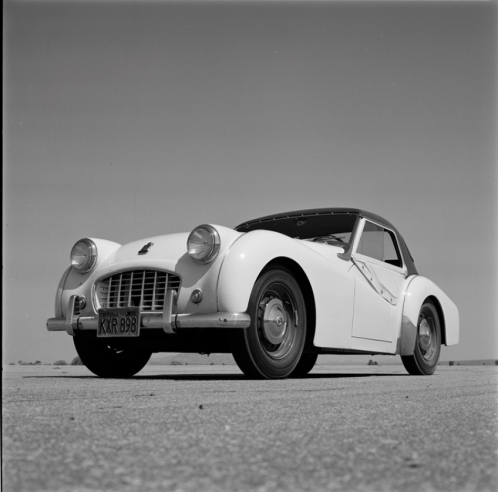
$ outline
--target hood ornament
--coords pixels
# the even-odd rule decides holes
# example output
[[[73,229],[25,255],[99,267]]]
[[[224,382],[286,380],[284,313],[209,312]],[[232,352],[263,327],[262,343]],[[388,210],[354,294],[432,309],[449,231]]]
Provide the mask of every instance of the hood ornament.
[[[151,242],[148,243],[142,247],[142,248],[138,253],[138,255],[144,255],[148,253],[150,248],[155,244]]]

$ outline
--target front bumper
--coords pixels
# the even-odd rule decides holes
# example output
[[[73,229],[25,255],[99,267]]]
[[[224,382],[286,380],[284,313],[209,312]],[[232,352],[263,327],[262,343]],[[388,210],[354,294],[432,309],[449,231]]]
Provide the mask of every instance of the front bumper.
[[[250,316],[246,313],[219,313],[191,314],[172,314],[173,295],[167,295],[165,300],[163,312],[143,312],[141,318],[141,329],[154,328],[161,328],[168,334],[175,334],[177,329],[198,328],[247,328],[250,324]],[[75,314],[75,308],[77,301],[77,296],[71,296],[68,305],[65,318],[48,318],[46,325],[48,331],[66,331],[70,335],[74,335],[74,330],[96,330],[98,327],[98,316],[80,316]]]

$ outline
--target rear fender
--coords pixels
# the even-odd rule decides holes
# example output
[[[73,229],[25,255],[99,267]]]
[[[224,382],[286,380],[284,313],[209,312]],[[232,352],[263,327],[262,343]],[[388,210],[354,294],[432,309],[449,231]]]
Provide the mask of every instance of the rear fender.
[[[404,299],[401,327],[398,339],[398,352],[402,355],[412,355],[414,350],[417,331],[418,319],[421,307],[426,300],[433,302],[439,314],[442,333],[441,332],[442,340],[445,345],[453,345],[459,343],[459,315],[457,307],[439,287],[427,278],[420,276],[415,276],[408,285],[403,295]]]

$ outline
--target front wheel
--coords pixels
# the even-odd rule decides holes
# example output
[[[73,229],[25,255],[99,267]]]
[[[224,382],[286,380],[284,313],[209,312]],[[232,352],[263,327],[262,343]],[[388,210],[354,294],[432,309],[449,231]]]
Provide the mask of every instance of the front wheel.
[[[147,363],[151,356],[151,352],[143,349],[139,349],[125,346],[120,347],[118,342],[113,341],[112,343],[106,340],[81,336],[75,336],[74,339],[75,348],[84,365],[92,372],[98,376],[106,378],[125,378],[133,376],[141,370]]]
[[[251,325],[245,330],[233,330],[230,336],[230,340],[233,356],[238,366],[248,377],[260,379],[276,379],[288,377],[294,370],[300,359],[304,346],[306,334],[306,312],[304,300],[300,289],[295,279],[290,272],[282,268],[275,268],[266,271],[259,277],[254,286],[250,297],[248,309],[251,319]]]
[[[422,305],[419,316],[417,326],[417,333],[413,355],[407,356],[401,356],[402,362],[407,371],[412,375],[430,375],[434,373],[437,367],[441,346],[441,331],[439,317],[435,307],[431,302],[427,302]]]
[[[316,363],[318,357],[318,353],[303,353],[296,367],[292,373],[293,377],[305,376],[312,370]]]

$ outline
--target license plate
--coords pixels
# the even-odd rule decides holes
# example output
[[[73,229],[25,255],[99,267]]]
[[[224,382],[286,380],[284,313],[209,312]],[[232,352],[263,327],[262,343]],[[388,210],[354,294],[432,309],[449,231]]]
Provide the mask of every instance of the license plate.
[[[99,309],[98,315],[98,322],[97,337],[138,337],[140,330],[140,311],[138,307],[131,307],[127,308],[117,308]]]

